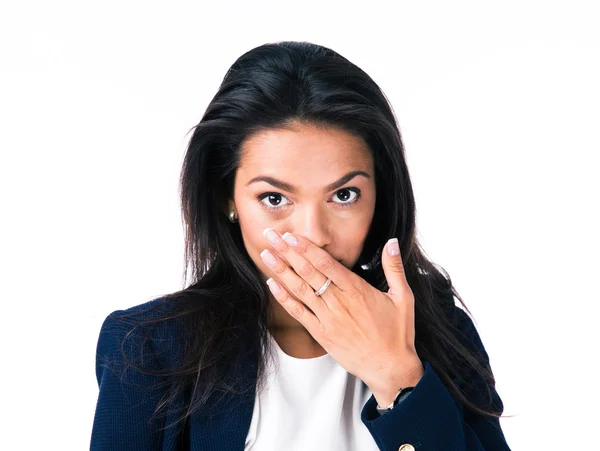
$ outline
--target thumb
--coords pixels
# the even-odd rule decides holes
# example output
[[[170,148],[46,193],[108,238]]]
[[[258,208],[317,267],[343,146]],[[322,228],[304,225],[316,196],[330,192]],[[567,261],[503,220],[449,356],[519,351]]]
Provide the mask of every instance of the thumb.
[[[386,243],[382,257],[382,264],[384,272],[389,288],[388,294],[392,295],[396,295],[405,291],[408,285],[397,238],[392,238]]]

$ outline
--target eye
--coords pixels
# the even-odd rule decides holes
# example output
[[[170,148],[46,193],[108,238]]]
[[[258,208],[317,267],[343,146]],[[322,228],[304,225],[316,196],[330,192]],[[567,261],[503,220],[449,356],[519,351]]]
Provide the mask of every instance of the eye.
[[[274,192],[268,192],[260,195],[258,198],[263,207],[270,211],[276,211],[282,209],[291,203],[284,195]],[[361,196],[360,189],[352,187],[350,188],[344,188],[337,191],[333,197],[337,197],[339,200],[333,202],[342,207],[350,207],[355,205],[359,200]]]
[[[259,196],[259,199],[263,206],[269,210],[277,210],[288,204],[289,202],[286,197],[279,193],[264,193]],[[285,199],[286,203],[281,200]]]
[[[360,196],[360,190],[357,188],[344,188],[337,191],[334,196],[335,197],[337,196],[342,202],[335,202],[345,207],[354,205],[359,200]]]

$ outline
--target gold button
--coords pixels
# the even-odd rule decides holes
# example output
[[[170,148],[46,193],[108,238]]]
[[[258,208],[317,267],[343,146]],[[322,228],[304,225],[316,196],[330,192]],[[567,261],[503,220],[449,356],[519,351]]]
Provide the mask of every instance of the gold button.
[[[403,444],[399,447],[398,451],[415,451],[415,449],[412,445],[408,444]]]

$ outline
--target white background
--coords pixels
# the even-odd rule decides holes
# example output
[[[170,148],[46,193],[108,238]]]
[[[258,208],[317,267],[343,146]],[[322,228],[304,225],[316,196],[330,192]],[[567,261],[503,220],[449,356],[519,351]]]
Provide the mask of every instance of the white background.
[[[512,450],[593,449],[598,445],[598,320],[598,166],[600,110],[600,56],[599,15],[591,1],[415,2],[269,2],[210,2],[4,2],[0,8],[0,213],[2,398],[2,449],[88,449],[98,388],[95,376],[95,347],[101,323],[111,311],[136,305],[182,287],[183,236],[178,203],[178,177],[189,129],[198,122],[230,65],[244,52],[263,43],[284,40],[307,40],[333,48],[369,73],[388,96],[400,122],[417,199],[419,236],[429,257],[446,269],[471,310],[491,360],[507,416],[501,423]]]

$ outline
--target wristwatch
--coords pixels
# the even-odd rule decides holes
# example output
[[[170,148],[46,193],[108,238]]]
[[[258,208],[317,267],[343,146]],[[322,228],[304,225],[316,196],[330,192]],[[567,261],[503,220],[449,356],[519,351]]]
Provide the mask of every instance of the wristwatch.
[[[410,394],[410,392],[416,387],[407,387],[399,389],[399,390],[394,400],[391,404],[386,407],[381,407],[377,405],[376,409],[380,416],[390,411]]]

